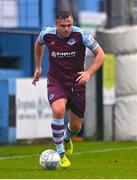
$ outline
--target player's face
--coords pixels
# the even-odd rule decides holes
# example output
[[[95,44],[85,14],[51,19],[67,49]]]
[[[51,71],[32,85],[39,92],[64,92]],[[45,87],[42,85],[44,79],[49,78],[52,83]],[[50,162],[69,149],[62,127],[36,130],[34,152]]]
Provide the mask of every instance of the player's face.
[[[59,35],[63,37],[64,38],[65,38],[69,37],[72,31],[73,22],[73,18],[71,16],[65,19],[59,19],[56,21],[56,25]]]

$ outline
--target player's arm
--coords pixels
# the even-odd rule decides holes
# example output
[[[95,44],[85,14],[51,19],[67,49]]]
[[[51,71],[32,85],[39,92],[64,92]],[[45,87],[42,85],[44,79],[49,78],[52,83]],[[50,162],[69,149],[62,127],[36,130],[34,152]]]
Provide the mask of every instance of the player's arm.
[[[88,69],[84,70],[88,73],[89,73],[90,77],[101,67],[103,63],[105,58],[105,54],[101,47],[99,47],[93,51],[93,53],[95,56],[95,58],[90,65]]]
[[[93,53],[95,56],[95,58],[91,63],[89,67],[89,68],[84,71],[78,72],[79,76],[76,80],[77,82],[78,80],[78,84],[84,84],[88,82],[88,81],[96,71],[100,68],[104,61],[105,57],[105,55],[101,47],[96,47],[98,48],[94,50]]]
[[[84,84],[88,82],[88,81],[96,71],[100,68],[103,63],[105,58],[105,54],[104,52],[98,43],[90,34],[91,33],[89,33],[85,31],[81,31],[82,36],[83,40],[83,44],[91,50],[91,51],[95,56],[94,60],[91,63],[89,67],[89,68],[84,71],[78,72],[79,75],[77,79],[75,80],[79,83],[77,84]]]
[[[39,81],[39,78],[42,73],[42,67],[41,69],[42,60],[44,52],[45,46],[44,45],[40,43],[39,38],[39,36],[36,41],[34,50],[35,56],[35,64],[36,66],[34,75],[32,84],[36,85],[36,82]]]

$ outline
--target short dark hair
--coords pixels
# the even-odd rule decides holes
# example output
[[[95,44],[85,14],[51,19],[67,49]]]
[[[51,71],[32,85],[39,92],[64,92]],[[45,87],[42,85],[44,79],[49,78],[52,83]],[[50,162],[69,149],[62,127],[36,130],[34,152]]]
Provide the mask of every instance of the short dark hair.
[[[61,10],[59,11],[58,11],[56,15],[56,19],[65,19],[71,16],[72,16],[70,12],[66,10]]]

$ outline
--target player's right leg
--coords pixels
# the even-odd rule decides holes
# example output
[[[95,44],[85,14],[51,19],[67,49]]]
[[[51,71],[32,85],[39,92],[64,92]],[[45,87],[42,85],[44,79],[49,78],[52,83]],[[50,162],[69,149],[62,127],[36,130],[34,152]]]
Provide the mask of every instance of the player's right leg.
[[[53,102],[51,105],[52,110],[53,118],[51,125],[53,137],[54,142],[56,146],[57,151],[61,158],[60,166],[63,168],[68,168],[70,166],[70,162],[67,157],[65,153],[63,144],[64,128],[64,115],[65,111],[66,99],[62,99],[64,98],[60,99],[59,99]]]
[[[60,155],[61,160],[59,164],[60,164],[60,167],[65,168],[71,167],[70,166],[71,164],[65,153],[61,154]]]

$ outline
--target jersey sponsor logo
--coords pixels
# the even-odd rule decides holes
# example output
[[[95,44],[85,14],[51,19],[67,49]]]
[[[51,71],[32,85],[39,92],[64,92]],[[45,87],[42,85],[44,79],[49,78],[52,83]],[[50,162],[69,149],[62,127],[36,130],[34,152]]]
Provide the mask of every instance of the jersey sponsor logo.
[[[76,56],[76,52],[75,51],[67,52],[58,52],[52,51],[51,54],[52,57],[57,58],[55,57],[59,58],[63,58],[66,57],[67,58],[71,58]]]
[[[57,55],[55,51],[52,51],[51,54],[51,56],[55,58]]]
[[[49,93],[48,99],[51,100],[55,97],[55,94],[51,93],[50,95]]]
[[[68,40],[67,44],[72,45],[74,45],[76,42],[77,41],[73,38],[72,38]]]
[[[56,43],[53,41],[52,40],[50,44],[53,45]]]

